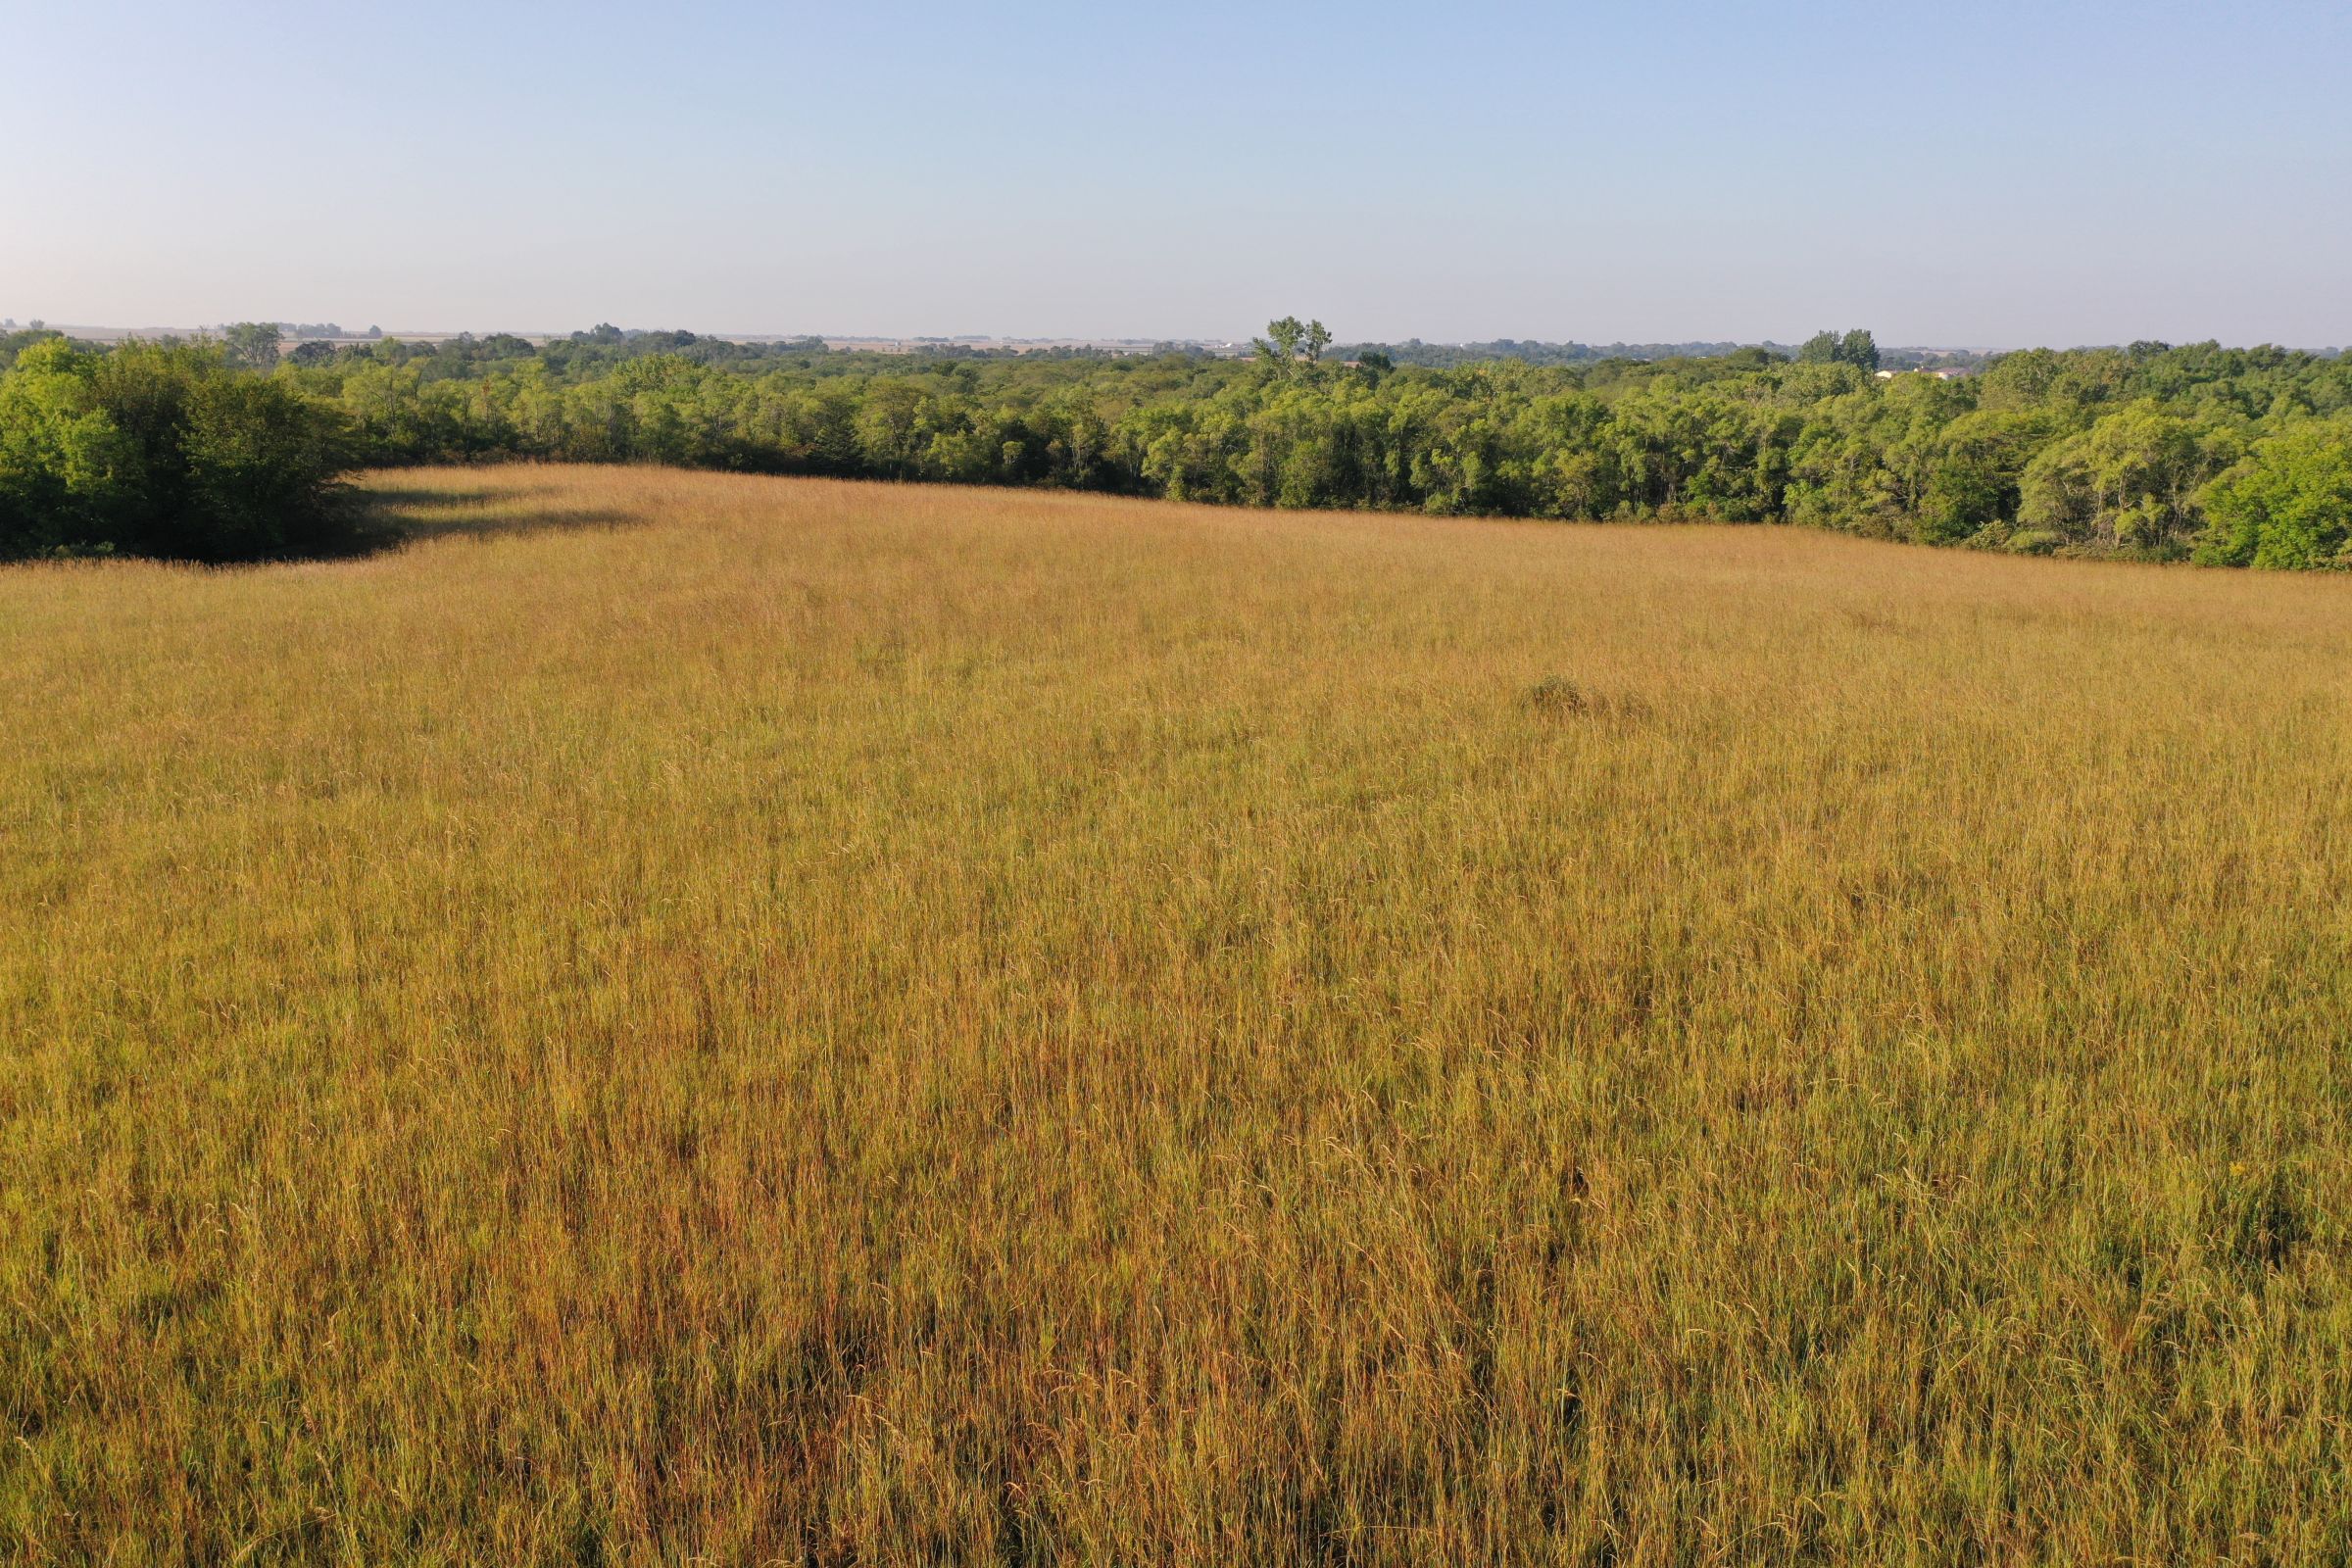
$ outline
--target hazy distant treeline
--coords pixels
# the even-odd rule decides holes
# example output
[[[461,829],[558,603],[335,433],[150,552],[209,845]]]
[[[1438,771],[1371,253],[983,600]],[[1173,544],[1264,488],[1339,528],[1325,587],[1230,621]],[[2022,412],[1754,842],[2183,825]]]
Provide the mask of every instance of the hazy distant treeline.
[[[756,471],[1076,488],[1254,506],[1370,508],[1565,518],[1783,521],[1924,543],[2286,567],[2343,565],[2352,517],[2352,361],[2277,349],[2211,345],[2008,353],[1962,376],[1882,372],[1869,333],[1823,334],[1788,356],[1759,347],[1704,357],[1540,365],[1514,357],[1449,367],[1400,365],[1394,351],[1333,350],[1321,329],[1244,362],[1191,354],[990,357],[828,353],[819,341],[756,345],[603,328],[540,348],[507,336],[430,345],[388,341],[297,353],[265,381],[331,417],[353,462],[386,464],[503,459],[657,463]],[[22,437],[24,398],[0,390],[0,510],[45,449]]]
[[[1401,343],[1364,343],[1334,350],[1334,357],[1346,360],[1371,355],[1393,364],[1451,368],[1490,361],[1510,360],[1544,366],[1589,366],[1611,360],[1650,361],[1730,357],[1745,348],[1757,347],[1778,358],[1798,359],[1821,342],[1818,337],[1810,344],[1795,346],[1768,342],[1756,346],[1732,341],[1592,345],[1582,343],[1504,339],[1457,344],[1427,343],[1414,339]],[[1870,368],[1931,366],[1965,368],[1984,363],[1991,355],[1966,350],[1889,349],[1881,354],[1873,343]]]

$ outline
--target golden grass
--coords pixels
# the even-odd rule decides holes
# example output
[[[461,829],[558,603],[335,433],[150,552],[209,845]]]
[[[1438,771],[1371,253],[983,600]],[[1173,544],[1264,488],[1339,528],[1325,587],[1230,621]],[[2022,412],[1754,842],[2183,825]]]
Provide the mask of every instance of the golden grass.
[[[2352,1554],[2352,1253],[2347,1250],[2352,583],[2008,560],[1762,529],[1597,528],[1217,511],[1081,498],[612,470],[506,469],[378,475],[371,488],[437,536],[368,561],[221,572],[123,564],[0,571],[0,1530],[14,1562],[1805,1564],[2337,1562]]]

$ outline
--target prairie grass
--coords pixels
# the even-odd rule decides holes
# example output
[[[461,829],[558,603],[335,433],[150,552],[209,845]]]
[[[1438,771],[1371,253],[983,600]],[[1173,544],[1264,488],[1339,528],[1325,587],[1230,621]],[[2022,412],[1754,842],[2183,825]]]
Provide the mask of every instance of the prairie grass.
[[[379,474],[369,488],[426,537],[373,559],[221,572],[124,563],[0,571],[0,1552],[16,1563],[2031,1564],[2341,1562],[2352,1556],[2352,583],[1936,553],[1787,530],[1579,527],[1210,510],[1071,497],[594,468]]]

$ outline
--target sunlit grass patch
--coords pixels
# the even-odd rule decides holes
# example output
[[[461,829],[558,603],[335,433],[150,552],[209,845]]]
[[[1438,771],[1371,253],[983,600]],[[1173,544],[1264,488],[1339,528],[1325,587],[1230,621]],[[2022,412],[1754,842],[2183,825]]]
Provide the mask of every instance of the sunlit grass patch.
[[[1781,529],[1602,528],[1220,511],[1054,495],[516,466],[369,478],[407,542],[361,560],[224,571],[116,562],[0,571],[0,1547],[31,1561],[1751,1563],[2338,1561],[2351,1538],[2352,1287],[2346,1272],[2352,607],[2343,582],[1930,553]]]

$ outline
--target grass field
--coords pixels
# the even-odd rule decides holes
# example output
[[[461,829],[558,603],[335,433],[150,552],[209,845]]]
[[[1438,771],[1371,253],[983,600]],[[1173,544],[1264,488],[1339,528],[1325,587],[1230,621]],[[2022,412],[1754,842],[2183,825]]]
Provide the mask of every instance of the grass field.
[[[1602,528],[1200,510],[1096,499],[616,470],[509,468],[382,474],[368,483],[420,537],[372,559],[220,572],[122,564],[0,570],[0,1554],[17,1563],[2032,1564],[2338,1563],[2352,1556],[2352,582],[1931,553],[1782,529]]]

